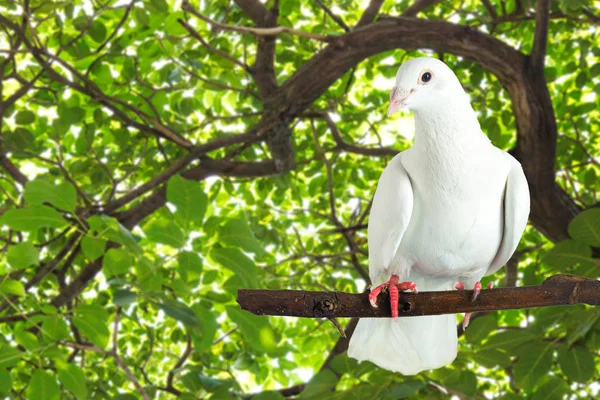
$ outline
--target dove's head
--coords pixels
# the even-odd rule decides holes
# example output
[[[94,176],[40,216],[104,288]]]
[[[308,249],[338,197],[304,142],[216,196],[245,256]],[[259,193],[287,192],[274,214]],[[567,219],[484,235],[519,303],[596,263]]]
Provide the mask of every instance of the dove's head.
[[[443,107],[464,99],[465,93],[459,81],[451,69],[441,61],[433,58],[423,57],[410,60],[401,65],[396,76],[396,82],[390,96],[390,104],[388,108],[388,116],[405,107],[414,111],[419,111],[434,107]]]

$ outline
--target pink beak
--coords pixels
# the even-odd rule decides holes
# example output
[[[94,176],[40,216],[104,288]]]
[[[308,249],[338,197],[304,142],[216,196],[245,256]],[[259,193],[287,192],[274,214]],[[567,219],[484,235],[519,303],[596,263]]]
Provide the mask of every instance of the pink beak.
[[[414,91],[414,89],[407,93],[403,88],[394,87],[391,93],[390,98],[390,103],[388,107],[387,114],[389,118],[392,114],[405,106],[405,103],[408,98]]]

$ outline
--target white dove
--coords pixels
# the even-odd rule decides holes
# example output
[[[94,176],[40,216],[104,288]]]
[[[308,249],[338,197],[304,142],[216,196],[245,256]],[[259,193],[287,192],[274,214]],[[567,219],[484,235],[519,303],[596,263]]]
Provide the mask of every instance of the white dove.
[[[474,301],[481,289],[480,278],[495,272],[507,262],[515,250],[527,223],[530,205],[528,185],[520,164],[510,155],[492,145],[481,129],[468,97],[454,73],[441,61],[430,58],[417,58],[404,63],[398,71],[387,116],[406,106],[415,113],[415,139],[412,147],[393,158],[381,175],[374,198],[368,226],[369,264],[370,277],[375,287],[368,297],[375,308],[378,294],[386,287],[390,292],[393,318],[363,318],[359,322],[349,344],[348,355],[358,360],[368,360],[383,368],[410,376],[424,370],[438,368],[453,362],[457,354],[456,315],[448,315],[398,318],[398,290],[439,291],[474,287]]]

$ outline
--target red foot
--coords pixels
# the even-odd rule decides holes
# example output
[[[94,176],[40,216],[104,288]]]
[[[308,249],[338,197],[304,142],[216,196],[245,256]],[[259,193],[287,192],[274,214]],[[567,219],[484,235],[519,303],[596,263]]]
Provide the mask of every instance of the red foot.
[[[474,292],[472,300],[473,303],[481,292],[481,284],[479,281],[475,283],[474,288]],[[467,328],[470,322],[470,320],[472,313],[465,313],[465,316],[462,323],[463,327],[463,330]],[[464,285],[462,282],[458,281],[455,285],[455,289],[460,290],[465,290]],[[493,282],[489,282],[486,288],[489,289],[493,288]]]
[[[398,298],[399,290],[409,290],[418,293],[418,291],[415,283],[411,281],[403,282],[398,283],[399,277],[396,275],[392,275],[389,281],[380,285],[376,287],[370,292],[369,296],[369,300],[373,308],[378,308],[377,303],[376,305],[378,295],[386,288],[390,291],[390,300],[392,317],[397,321],[398,315]]]

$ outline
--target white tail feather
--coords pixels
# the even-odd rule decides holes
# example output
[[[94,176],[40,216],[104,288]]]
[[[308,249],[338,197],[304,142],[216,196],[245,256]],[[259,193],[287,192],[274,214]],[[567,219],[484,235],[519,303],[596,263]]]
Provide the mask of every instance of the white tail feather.
[[[361,318],[350,340],[348,351],[349,356],[360,361],[367,360],[372,362],[382,368],[407,375],[413,375],[425,370],[439,368],[453,362],[457,355],[457,337],[456,314],[415,317],[400,317],[396,323],[392,318]],[[424,277],[413,272],[408,280],[413,280],[417,285],[419,291],[452,290],[454,283],[446,278]],[[376,284],[385,279],[381,277],[375,278]]]
[[[396,322],[390,318],[364,318],[360,320],[352,336],[349,344],[348,355],[360,361],[367,360],[372,362],[382,368],[407,375],[413,375],[425,370],[438,368],[453,362],[457,354],[457,340],[456,315],[448,315],[413,317],[402,317]]]

